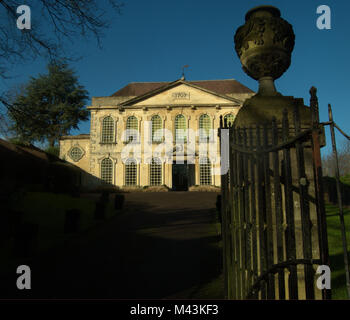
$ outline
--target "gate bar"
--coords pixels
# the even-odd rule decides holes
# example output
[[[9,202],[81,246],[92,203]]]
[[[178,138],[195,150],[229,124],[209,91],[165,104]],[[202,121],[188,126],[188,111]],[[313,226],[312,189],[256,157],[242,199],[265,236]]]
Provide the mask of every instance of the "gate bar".
[[[328,110],[330,125],[330,129],[332,142],[332,146],[334,158],[335,168],[335,173],[337,193],[339,210],[339,215],[341,227],[342,238],[343,250],[345,270],[347,291],[348,299],[350,299],[350,280],[349,265],[349,261],[347,249],[347,244],[345,224],[344,217],[343,209],[341,192],[340,185],[340,178],[338,162],[338,157],[335,138],[334,127],[333,117],[331,105],[328,103]]]

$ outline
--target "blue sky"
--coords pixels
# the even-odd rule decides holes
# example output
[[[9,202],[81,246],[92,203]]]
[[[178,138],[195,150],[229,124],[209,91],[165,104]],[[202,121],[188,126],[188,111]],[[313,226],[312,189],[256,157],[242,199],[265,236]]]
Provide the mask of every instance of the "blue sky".
[[[350,133],[350,113],[348,104],[350,65],[349,57],[350,51],[350,2],[342,0],[336,0],[325,2],[321,0],[293,1],[286,0],[272,1],[196,0],[126,0],[121,16],[114,16],[111,26],[105,33],[102,50],[98,48],[94,39],[67,44],[67,49],[84,57],[71,65],[76,71],[81,83],[85,86],[91,96],[101,96],[110,95],[130,82],[145,81],[173,81],[181,77],[181,67],[186,64],[190,66],[186,72],[186,80],[221,79],[234,78],[253,90],[257,90],[257,82],[250,78],[242,71],[240,62],[234,50],[233,37],[236,29],[244,23],[245,13],[252,7],[263,4],[269,4],[279,7],[283,18],[293,25],[296,38],[291,67],[276,83],[277,90],[283,94],[303,98],[305,103],[309,102],[309,90],[312,85],[317,87],[319,100],[321,121],[328,121],[327,104],[332,103],[335,120],[345,132]],[[46,60],[38,58],[35,62],[15,67],[11,73],[16,76],[7,82],[0,82],[0,90],[4,90],[13,84],[26,82],[30,76],[45,72]],[[316,10],[319,5],[328,5],[331,9],[331,30],[319,30],[316,26],[317,15]],[[89,122],[81,123],[79,131],[73,130],[72,134],[89,132]],[[326,151],[330,151],[330,141],[327,127],[327,144]],[[35,8],[31,8],[33,19],[38,18]],[[112,18],[111,14],[107,14],[108,18]],[[338,142],[343,139],[339,136]]]

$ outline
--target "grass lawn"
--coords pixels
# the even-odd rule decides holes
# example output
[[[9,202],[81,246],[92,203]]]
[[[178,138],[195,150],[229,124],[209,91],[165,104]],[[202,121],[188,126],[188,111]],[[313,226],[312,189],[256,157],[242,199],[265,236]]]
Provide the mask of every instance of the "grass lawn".
[[[326,204],[327,225],[329,250],[332,276],[331,282],[332,294],[332,299],[347,299],[346,287],[345,282],[345,275],[342,242],[340,224],[339,214],[339,210],[337,206]],[[346,208],[344,211],[344,215],[347,238],[348,246],[348,253],[350,250],[350,209]]]
[[[339,210],[337,206],[329,204],[326,204],[327,225],[329,250],[332,276],[331,282],[332,294],[332,299],[347,299],[346,284],[344,265],[343,251],[341,233],[340,227]],[[223,275],[220,275],[217,279],[213,279],[212,282],[206,284],[195,291],[194,297],[200,299],[205,299],[212,298],[223,299]],[[347,237],[348,247],[348,252],[350,252],[350,208],[344,208],[344,215]],[[217,245],[221,246],[221,243]]]
[[[341,182],[348,185],[349,187],[350,185],[350,174],[344,176],[343,175],[340,179]]]

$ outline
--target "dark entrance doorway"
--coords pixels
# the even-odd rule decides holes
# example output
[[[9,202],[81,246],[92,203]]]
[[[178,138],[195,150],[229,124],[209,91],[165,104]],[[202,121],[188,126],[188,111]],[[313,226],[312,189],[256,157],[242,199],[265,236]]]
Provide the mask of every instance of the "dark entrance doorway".
[[[173,190],[176,191],[187,191],[188,189],[188,167],[186,162],[185,162],[181,164],[174,163],[172,166],[172,180]]]

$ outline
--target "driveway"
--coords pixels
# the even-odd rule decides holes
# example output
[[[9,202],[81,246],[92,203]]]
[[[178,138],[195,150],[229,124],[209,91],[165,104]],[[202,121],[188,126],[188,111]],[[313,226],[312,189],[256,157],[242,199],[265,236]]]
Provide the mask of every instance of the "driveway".
[[[123,298],[127,299],[140,298],[196,298],[196,290],[221,275],[221,255],[215,222],[215,209],[216,193],[186,192],[174,192],[154,193],[140,192],[126,194],[125,210],[111,219],[66,241],[65,246],[53,249],[49,252],[38,257],[31,262],[32,276],[32,290],[20,291],[13,288],[17,277],[15,273],[2,284],[1,297],[42,298]]]

